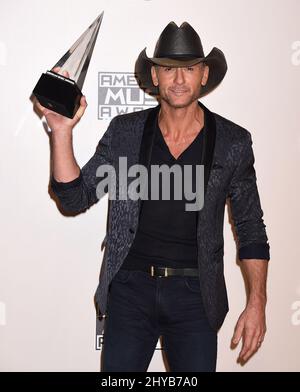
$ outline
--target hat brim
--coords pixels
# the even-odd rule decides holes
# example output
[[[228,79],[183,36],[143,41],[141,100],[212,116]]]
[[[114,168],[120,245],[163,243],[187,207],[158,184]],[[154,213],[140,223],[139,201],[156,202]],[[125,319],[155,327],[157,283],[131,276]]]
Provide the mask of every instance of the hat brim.
[[[135,65],[135,75],[140,87],[146,91],[149,95],[159,95],[159,91],[158,87],[154,86],[151,75],[151,66],[156,65],[174,67],[182,67],[195,65],[202,62],[209,66],[209,75],[208,80],[205,86],[202,86],[199,96],[199,98],[206,95],[218,86],[223,79],[227,71],[227,63],[223,52],[215,46],[206,57],[192,59],[183,57],[179,59],[163,58],[149,58],[146,53],[146,48],[143,49],[139,55]]]
[[[169,58],[148,58],[150,59],[148,60],[157,65],[169,67],[183,67],[195,65],[205,60],[203,59],[205,58],[192,58],[194,59],[188,58],[173,59]]]

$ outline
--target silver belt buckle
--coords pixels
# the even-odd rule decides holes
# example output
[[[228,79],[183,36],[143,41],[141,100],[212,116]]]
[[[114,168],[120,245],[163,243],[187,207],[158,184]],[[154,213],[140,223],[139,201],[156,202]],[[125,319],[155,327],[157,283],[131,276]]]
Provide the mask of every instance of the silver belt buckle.
[[[167,277],[168,275],[168,267],[164,267],[164,275],[158,275],[158,277],[163,277],[161,276]],[[151,265],[151,273],[150,271],[152,278],[154,275],[154,267],[155,266]]]

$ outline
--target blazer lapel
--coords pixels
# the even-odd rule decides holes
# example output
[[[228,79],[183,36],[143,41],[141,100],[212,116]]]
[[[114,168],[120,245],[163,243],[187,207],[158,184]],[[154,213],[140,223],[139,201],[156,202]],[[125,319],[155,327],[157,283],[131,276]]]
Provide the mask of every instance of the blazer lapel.
[[[145,123],[142,137],[138,164],[146,167],[149,176],[150,171],[149,169],[152,151],[153,143],[154,145],[155,131],[155,127],[154,125],[161,106],[160,103],[150,111],[148,115],[147,119]],[[138,200],[139,216],[141,212],[141,205],[142,201],[140,197]],[[144,191],[143,189],[141,193]]]
[[[199,106],[204,110],[205,116],[205,129],[203,141],[203,147],[201,160],[201,164],[204,165],[204,197],[205,197],[210,176],[211,169],[214,153],[216,134],[216,123],[215,118],[212,112],[210,112],[199,100]]]
[[[152,149],[154,141],[155,131],[154,123],[158,114],[160,109],[160,105],[158,105],[152,109],[149,113],[147,119],[145,123],[144,128],[141,144],[139,156],[139,164],[146,166],[148,170],[149,166],[151,157]]]

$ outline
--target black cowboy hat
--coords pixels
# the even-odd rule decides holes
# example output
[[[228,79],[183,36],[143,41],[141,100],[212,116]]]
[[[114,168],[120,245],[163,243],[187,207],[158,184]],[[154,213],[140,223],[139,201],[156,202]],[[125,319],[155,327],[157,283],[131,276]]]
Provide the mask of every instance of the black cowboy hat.
[[[196,64],[202,62],[209,66],[209,76],[206,85],[202,86],[199,98],[213,90],[223,79],[227,71],[227,65],[225,57],[222,51],[215,46],[207,56],[204,56],[202,44],[199,36],[190,24],[184,21],[179,28],[173,20],[165,28],[157,41],[154,53],[154,57],[149,58],[146,53],[146,47],[140,54],[135,65],[135,74],[139,84],[142,89],[146,90],[147,93],[154,95],[159,95],[159,88],[153,85],[151,74],[151,67],[156,64],[157,65],[172,67],[182,67],[191,66]]]

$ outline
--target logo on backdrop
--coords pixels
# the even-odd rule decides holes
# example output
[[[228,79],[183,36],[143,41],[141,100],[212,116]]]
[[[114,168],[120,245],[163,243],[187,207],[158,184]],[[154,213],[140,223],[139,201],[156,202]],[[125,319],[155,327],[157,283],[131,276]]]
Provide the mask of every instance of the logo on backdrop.
[[[291,61],[294,66],[299,66],[300,64],[300,41],[296,41],[292,43],[292,50],[293,52],[291,57]]]
[[[144,92],[138,85],[137,81],[133,73],[125,72],[99,72],[98,77],[98,119],[111,119],[117,115],[143,110],[157,105],[157,100]]]
[[[291,308],[293,311],[291,318],[291,322],[293,326],[300,326],[300,302],[299,300],[292,303]]]

